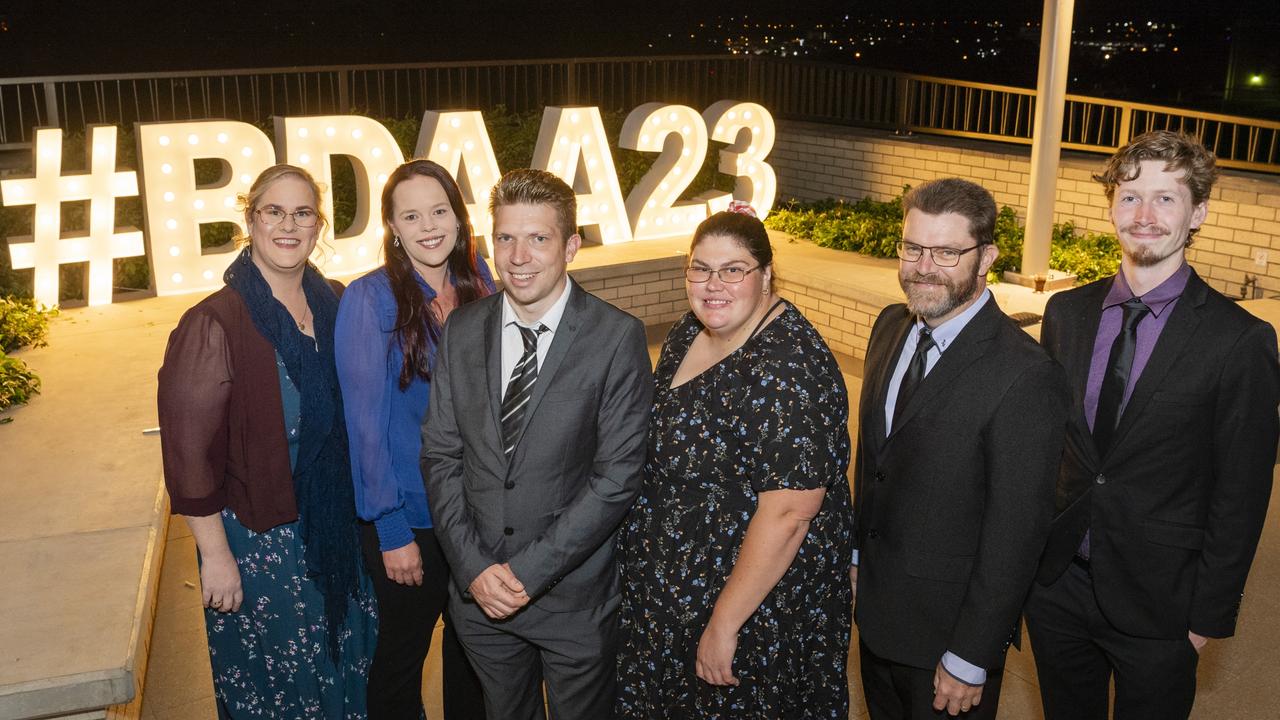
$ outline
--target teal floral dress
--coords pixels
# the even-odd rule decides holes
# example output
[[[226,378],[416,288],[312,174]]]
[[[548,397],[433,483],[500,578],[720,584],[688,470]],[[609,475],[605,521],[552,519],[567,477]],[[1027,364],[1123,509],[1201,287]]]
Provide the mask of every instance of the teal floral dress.
[[[671,388],[672,377],[702,326],[690,312],[671,329],[655,372],[657,387],[650,427],[643,490],[624,527],[621,542],[623,597],[621,610],[617,718],[759,718],[848,718],[847,672],[852,600],[848,572],[852,546],[852,511],[846,475],[850,454],[846,389],[839,368],[819,334],[794,307],[790,307],[726,359],[681,386]],[[715,687],[695,676],[696,647],[718,597],[732,570],[760,494],[771,490],[827,488],[823,504],[789,569],[740,631],[733,667],[739,686]]]
[[[368,670],[376,644],[377,613],[371,583],[362,571],[359,576],[359,587],[351,601],[339,638],[340,650],[336,663],[328,651],[324,599],[313,581],[308,578],[299,520],[278,526],[260,534],[244,527],[230,509],[222,510],[222,520],[230,548],[238,563],[244,595],[240,612],[222,613],[206,608],[205,613],[218,714],[223,720],[244,718],[362,720],[366,717],[366,687]],[[297,461],[300,427],[300,396],[277,354],[291,464]]]

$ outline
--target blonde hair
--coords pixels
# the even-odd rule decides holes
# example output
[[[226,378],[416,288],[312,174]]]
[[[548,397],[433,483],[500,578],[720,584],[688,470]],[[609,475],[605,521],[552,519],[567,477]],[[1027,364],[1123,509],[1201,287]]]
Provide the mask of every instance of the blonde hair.
[[[292,175],[303,181],[310,189],[315,200],[318,232],[329,226],[329,220],[321,208],[322,187],[308,171],[300,167],[284,163],[280,163],[263,170],[254,181],[247,192],[237,194],[237,208],[244,213],[246,232],[235,237],[235,245],[239,247],[249,242],[249,229],[253,223],[253,217],[263,196],[274,182],[284,177]]]

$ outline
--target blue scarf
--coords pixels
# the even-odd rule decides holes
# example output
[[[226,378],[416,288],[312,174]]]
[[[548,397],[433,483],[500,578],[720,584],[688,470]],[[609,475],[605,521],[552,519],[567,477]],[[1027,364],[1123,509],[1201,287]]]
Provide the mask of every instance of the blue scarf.
[[[315,341],[302,334],[284,305],[277,300],[246,247],[224,273],[224,282],[242,296],[256,329],[275,347],[302,399],[299,448],[293,476],[307,576],[316,583],[323,596],[328,629],[328,651],[336,663],[349,599],[356,592],[361,569],[347,437],[333,347],[338,299],[333,289],[315,267],[308,263],[303,272],[302,287],[313,316]]]

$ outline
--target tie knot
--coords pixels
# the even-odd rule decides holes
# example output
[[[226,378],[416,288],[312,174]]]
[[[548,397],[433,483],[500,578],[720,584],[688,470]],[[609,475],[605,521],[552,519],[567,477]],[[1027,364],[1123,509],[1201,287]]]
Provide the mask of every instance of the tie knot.
[[[518,330],[520,331],[526,353],[536,351],[538,339],[540,335],[548,330],[545,325],[540,324],[535,328],[529,328],[521,325],[517,325]]]
[[[927,326],[922,326],[919,331],[917,345],[917,352],[926,352],[936,346],[936,342],[932,337],[931,329]]]
[[[1146,314],[1150,312],[1150,308],[1144,304],[1140,298],[1133,297],[1122,304],[1123,314],[1122,324],[1125,331],[1131,331],[1135,329],[1137,324]]]

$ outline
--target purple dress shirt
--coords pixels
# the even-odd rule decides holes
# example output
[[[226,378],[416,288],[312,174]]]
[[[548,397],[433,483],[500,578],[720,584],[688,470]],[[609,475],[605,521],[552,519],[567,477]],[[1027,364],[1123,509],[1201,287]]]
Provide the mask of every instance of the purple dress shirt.
[[[1117,417],[1121,417],[1138,379],[1149,359],[1157,341],[1190,277],[1190,267],[1185,262],[1167,280],[1140,297],[1143,302],[1152,311],[1138,322],[1137,329],[1137,343],[1133,361]],[[1123,314],[1122,304],[1134,296],[1122,272],[1118,272],[1103,302],[1103,309],[1093,349],[1091,363],[1084,396],[1084,411],[1091,431],[1095,420],[1101,386],[1106,372],[1112,346],[1121,329]]]

